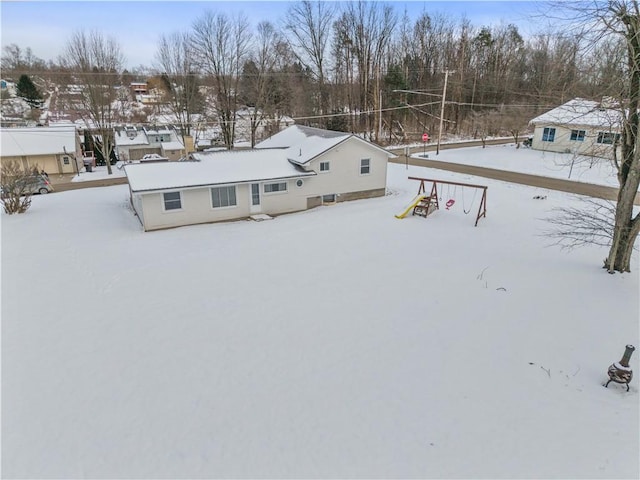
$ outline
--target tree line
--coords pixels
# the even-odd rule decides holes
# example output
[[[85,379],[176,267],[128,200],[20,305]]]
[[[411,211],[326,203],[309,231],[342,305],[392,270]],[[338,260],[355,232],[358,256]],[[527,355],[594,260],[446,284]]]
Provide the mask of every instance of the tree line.
[[[192,114],[210,113],[210,120],[220,126],[225,144],[232,149],[236,111],[241,107],[250,107],[252,145],[258,126],[264,118],[276,119],[285,115],[311,126],[362,133],[381,144],[417,140],[423,133],[438,134],[445,72],[449,71],[447,95],[443,113],[443,133],[479,137],[525,130],[530,118],[576,96],[598,99],[620,85],[623,69],[624,42],[614,38],[585,50],[581,36],[548,32],[524,37],[515,25],[475,26],[463,17],[458,19],[445,13],[432,14],[425,11],[415,19],[381,2],[356,1],[343,4],[306,0],[291,3],[285,19],[276,24],[265,20],[252,29],[246,15],[229,16],[221,11],[205,11],[187,31],[161,34],[151,66],[131,72],[125,71],[121,45],[99,34],[102,42],[111,42],[116,59],[96,58],[91,72],[83,72],[83,59],[73,58],[73,49],[97,32],[76,32],[57,62],[45,62],[15,45],[6,45],[2,59],[3,71],[44,76],[72,84],[80,74],[93,73],[93,82],[120,84],[128,80],[143,80],[158,75],[168,104],[186,135],[193,128]],[[209,99],[202,95],[203,86],[211,93]],[[107,82],[105,74],[121,76]]]

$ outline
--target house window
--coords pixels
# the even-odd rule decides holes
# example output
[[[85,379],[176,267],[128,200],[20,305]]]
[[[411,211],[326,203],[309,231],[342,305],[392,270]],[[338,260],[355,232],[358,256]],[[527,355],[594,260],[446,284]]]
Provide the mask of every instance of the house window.
[[[370,159],[361,159],[360,166],[360,173],[361,175],[365,175],[370,174]]]
[[[63,163],[64,165],[68,165],[70,164],[70,160],[68,156],[64,156],[63,159]]]
[[[336,201],[336,195],[334,194],[330,194],[328,195],[323,195],[322,198],[322,202],[325,203],[335,203]]]
[[[328,172],[330,169],[330,164],[327,160],[327,162],[320,162],[320,171],[323,172]]]
[[[277,183],[268,183],[264,185],[264,192],[267,193],[282,192],[286,192],[287,190],[287,183],[285,182],[281,182]]]
[[[545,127],[543,131],[542,141],[545,142],[554,142],[556,130],[555,128],[547,127]]]
[[[182,208],[181,203],[181,192],[163,192],[164,210],[167,211],[174,210],[178,210]]]
[[[218,208],[235,206],[237,205],[236,196],[236,186],[225,186],[223,187],[219,187],[211,188],[212,204],[213,208]]]
[[[585,130],[573,130],[571,131],[570,140],[573,141],[584,141],[586,132]]]
[[[620,134],[615,133],[611,132],[598,132],[597,141],[597,143],[602,144],[612,144],[615,142],[619,142],[620,138]]]

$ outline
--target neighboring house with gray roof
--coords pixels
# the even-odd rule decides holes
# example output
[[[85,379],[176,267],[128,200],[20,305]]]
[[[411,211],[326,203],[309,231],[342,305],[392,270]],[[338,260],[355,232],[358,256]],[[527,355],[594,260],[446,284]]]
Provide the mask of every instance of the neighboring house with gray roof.
[[[325,204],[384,195],[386,190],[387,161],[393,154],[352,134],[298,126],[292,126],[259,144],[252,150],[192,153],[188,161],[126,165],[125,170],[130,186],[131,202],[146,231],[180,226],[246,218],[256,215],[276,215],[304,210]]]
[[[533,119],[529,123],[534,126],[534,133],[531,147],[538,150],[605,157],[610,157],[612,150],[612,146],[620,137],[620,130],[622,123],[622,112],[612,100],[604,99],[600,102],[576,98]]]
[[[37,168],[51,174],[69,174],[78,173],[83,166],[82,161],[83,155],[79,136],[75,127],[44,127],[22,128],[3,128],[0,132],[0,164],[12,160],[18,161],[24,169]]]

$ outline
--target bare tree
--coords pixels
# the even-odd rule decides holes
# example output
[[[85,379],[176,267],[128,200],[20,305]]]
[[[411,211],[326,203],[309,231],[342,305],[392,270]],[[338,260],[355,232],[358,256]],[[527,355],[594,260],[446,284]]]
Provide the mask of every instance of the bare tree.
[[[245,65],[242,87],[243,101],[249,107],[248,114],[250,125],[250,133],[251,147],[255,145],[257,139],[256,134],[258,128],[263,122],[270,108],[269,101],[269,75],[274,73],[276,62],[276,47],[281,41],[281,37],[271,22],[260,22],[257,27],[257,33],[250,61]]]
[[[292,2],[286,14],[285,30],[292,35],[291,43],[298,60],[305,66],[310,68],[316,78],[318,89],[316,93],[317,108],[320,115],[326,113],[327,105],[326,78],[326,56],[327,46],[331,31],[331,26],[336,11],[334,3],[318,0],[303,0],[299,2]]]
[[[232,19],[221,13],[215,14],[208,12],[194,23],[191,38],[191,42],[198,64],[204,73],[210,76],[216,96],[216,109],[225,145],[229,149],[233,148],[235,137],[235,126],[241,71],[248,54],[251,36],[247,19],[242,14]]]
[[[86,115],[85,122],[88,128],[98,134],[100,141],[96,143],[107,165],[108,174],[112,174],[110,158],[114,148],[113,129],[118,112],[114,105],[118,98],[119,76],[123,66],[124,58],[119,45],[115,39],[106,37],[96,31],[87,32],[80,30],[73,34],[66,46],[62,61],[68,69],[72,71],[75,79],[83,88],[81,99]]]
[[[397,18],[391,6],[379,3],[360,0],[347,4],[346,9],[347,24],[349,29],[348,34],[353,43],[353,50],[357,65],[360,91],[360,109],[369,110],[378,103],[380,88],[380,74],[382,67],[382,61],[389,46],[397,22]],[[365,128],[371,133],[374,125],[371,117],[367,116],[368,124]]]
[[[161,73],[169,107],[176,119],[186,148],[185,136],[191,136],[192,122],[192,116],[197,113],[201,113],[204,99],[200,93],[196,61],[190,37],[188,33],[176,32],[168,35],[161,35],[156,56],[157,66]]]
[[[553,225],[552,229],[546,232],[547,236],[556,240],[556,244],[567,250],[588,245],[594,245],[609,247],[612,241],[614,227],[613,223],[616,207],[615,203],[607,200],[584,197],[580,199],[583,204],[579,207],[565,207],[553,209],[547,221]]]
[[[609,1],[609,9],[603,20],[608,29],[625,39],[627,47],[628,82],[623,111],[624,117],[621,140],[622,157],[619,162],[618,175],[620,186],[618,195],[611,249],[604,265],[610,273],[630,271],[631,258],[634,245],[640,231],[640,213],[634,214],[634,201],[640,185],[640,65],[640,8],[637,0]]]
[[[39,58],[34,55],[30,47],[28,47],[23,51],[20,46],[12,43],[3,47],[3,51],[4,53],[1,58],[1,67],[4,72],[22,73],[26,73],[34,71],[44,70],[46,67],[45,61]]]
[[[600,95],[617,99],[619,107],[619,135],[614,131],[610,133],[613,162],[617,169],[619,187],[615,209],[608,209],[613,219],[610,229],[609,253],[603,264],[609,273],[630,271],[631,258],[640,229],[640,213],[634,213],[634,203],[640,184],[640,8],[638,0],[610,0],[606,2],[592,2],[587,9],[585,3],[580,3],[580,10],[574,9],[579,2],[570,2],[555,4],[561,8],[568,8],[566,17],[561,20],[569,19],[576,30],[575,35],[585,41],[584,48],[596,49],[602,45],[615,45],[617,40],[622,40],[626,48],[626,55],[622,66],[623,74],[622,78],[610,78],[608,84],[608,90],[604,84]],[[584,218],[584,222],[588,225],[593,214],[587,210],[579,214],[575,212],[568,213],[579,219]],[[576,11],[584,12],[577,16]],[[619,159],[618,149],[621,153]]]
[[[2,163],[0,170],[0,201],[6,214],[16,214],[24,213],[31,206],[31,197],[34,189],[32,184],[35,178],[39,177],[39,172],[37,166],[25,170],[17,160],[9,160]]]

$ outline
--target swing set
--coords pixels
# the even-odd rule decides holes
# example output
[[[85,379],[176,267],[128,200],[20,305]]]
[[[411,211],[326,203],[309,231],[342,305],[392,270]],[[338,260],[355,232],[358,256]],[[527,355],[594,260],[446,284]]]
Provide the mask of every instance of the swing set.
[[[422,198],[413,208],[413,215],[419,215],[426,218],[429,214],[436,210],[440,209],[440,204],[439,200],[442,200],[442,195],[444,192],[444,185],[447,185],[447,195],[444,197],[449,199],[445,203],[445,209],[448,210],[456,203],[456,194],[458,187],[462,187],[462,196],[463,210],[465,214],[469,214],[474,203],[479,190],[482,189],[482,195],[475,222],[475,226],[477,226],[479,219],[486,216],[486,212],[487,186],[464,183],[430,179],[415,177],[407,177],[411,180],[421,181],[418,190],[418,196]],[[464,188],[474,188],[474,193],[473,198],[467,210],[464,195]],[[425,182],[432,182],[430,193],[427,196]],[[450,193],[453,187],[453,194]],[[437,189],[440,184],[440,190]]]

